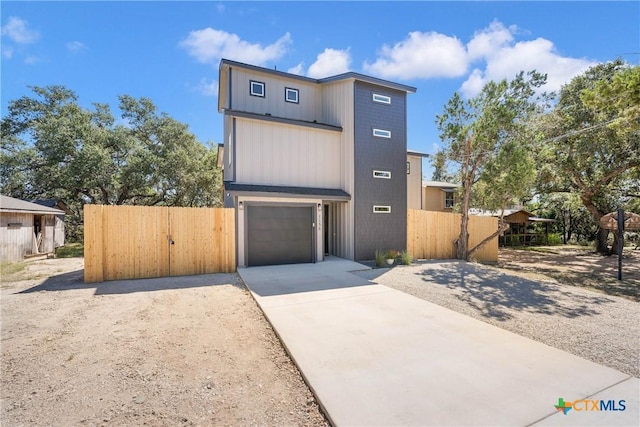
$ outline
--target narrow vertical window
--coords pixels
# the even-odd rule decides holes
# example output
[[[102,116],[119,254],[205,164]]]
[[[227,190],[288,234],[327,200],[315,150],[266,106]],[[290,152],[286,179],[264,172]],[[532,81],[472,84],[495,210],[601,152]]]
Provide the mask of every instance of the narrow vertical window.
[[[411,173],[410,168],[411,170],[410,166],[410,162],[408,160],[406,163],[406,173],[409,174]]]
[[[250,95],[253,96],[261,97],[265,98],[265,83],[263,82],[255,81],[251,80],[250,83]]]
[[[290,103],[294,103],[298,104],[299,102],[299,90],[293,88],[285,87],[285,101]]]

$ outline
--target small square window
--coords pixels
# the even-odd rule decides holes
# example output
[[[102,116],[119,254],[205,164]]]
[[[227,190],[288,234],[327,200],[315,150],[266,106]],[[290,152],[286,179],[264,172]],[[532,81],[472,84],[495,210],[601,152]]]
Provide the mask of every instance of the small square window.
[[[387,139],[391,138],[391,131],[387,130],[373,128],[373,136],[383,138],[387,138]]]
[[[263,82],[255,81],[251,80],[250,83],[250,95],[253,96],[261,97],[265,98],[265,83]]]
[[[391,97],[374,93],[373,92],[372,100],[375,102],[389,105],[390,103],[391,105]]]
[[[389,171],[374,170],[373,172],[373,176],[374,178],[378,178],[391,179],[391,172]]]
[[[391,213],[391,206],[384,206],[374,205],[373,208],[373,212],[376,213]]]
[[[299,103],[299,90],[297,89],[285,87],[285,101],[291,103]]]

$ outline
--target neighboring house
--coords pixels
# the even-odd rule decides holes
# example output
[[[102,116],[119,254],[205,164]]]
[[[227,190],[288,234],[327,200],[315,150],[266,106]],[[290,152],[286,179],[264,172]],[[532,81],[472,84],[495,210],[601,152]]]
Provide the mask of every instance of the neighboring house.
[[[408,209],[422,209],[423,200],[422,181],[422,161],[424,157],[428,157],[428,155],[426,154],[411,150],[407,150],[407,172],[407,205]]]
[[[523,209],[514,208],[516,209],[505,209],[504,214],[504,221],[508,223],[510,227],[500,236],[499,241],[500,246],[523,246],[539,244],[544,244],[548,243],[549,225],[556,220],[550,219],[538,217]],[[500,217],[500,211],[489,211],[478,209],[471,209],[470,214],[474,215]]]
[[[56,234],[56,216],[62,216],[66,213],[61,210],[1,195],[0,200],[0,262],[12,262],[21,261],[26,257],[35,255],[52,253],[56,247],[61,246],[60,241],[64,244],[64,234],[60,236]]]
[[[422,210],[452,212],[456,201],[456,193],[459,186],[458,185],[445,182],[435,181],[423,181],[422,184],[423,193],[422,198]]]
[[[416,88],[352,72],[322,79],[314,79],[223,59],[220,64],[218,111],[224,114],[224,146],[220,155],[224,172],[224,206],[236,208],[238,266],[293,263],[321,261],[328,254],[354,260],[372,260],[376,249],[406,249],[407,189],[406,96]]]
[[[54,247],[59,247],[64,246],[65,240],[65,230],[64,215],[55,215],[54,238]],[[72,212],[68,206],[62,201],[58,199],[35,199],[30,202],[47,207],[52,208],[58,209],[62,211],[67,215],[71,215]]]

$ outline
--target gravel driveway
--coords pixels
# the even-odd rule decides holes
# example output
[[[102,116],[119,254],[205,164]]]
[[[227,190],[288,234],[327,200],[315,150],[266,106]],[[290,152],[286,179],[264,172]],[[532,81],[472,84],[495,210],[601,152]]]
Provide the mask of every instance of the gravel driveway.
[[[584,289],[547,282],[531,280],[503,273],[492,267],[460,261],[429,261],[409,266],[400,266],[390,269],[374,269],[355,273],[360,276],[524,336],[634,376],[640,378],[640,304],[626,299],[597,293]]]

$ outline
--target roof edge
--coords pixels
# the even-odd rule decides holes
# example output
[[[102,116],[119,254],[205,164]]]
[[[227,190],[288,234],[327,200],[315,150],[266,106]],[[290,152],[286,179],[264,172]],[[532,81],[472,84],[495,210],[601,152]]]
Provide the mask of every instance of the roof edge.
[[[319,79],[312,78],[277,70],[244,63],[228,59],[222,58],[219,65],[219,72],[225,67],[239,67],[287,78],[318,84],[329,83],[337,81],[352,79],[387,87],[409,93],[413,93],[417,92],[417,88],[415,87],[382,79],[351,71],[340,74]]]

